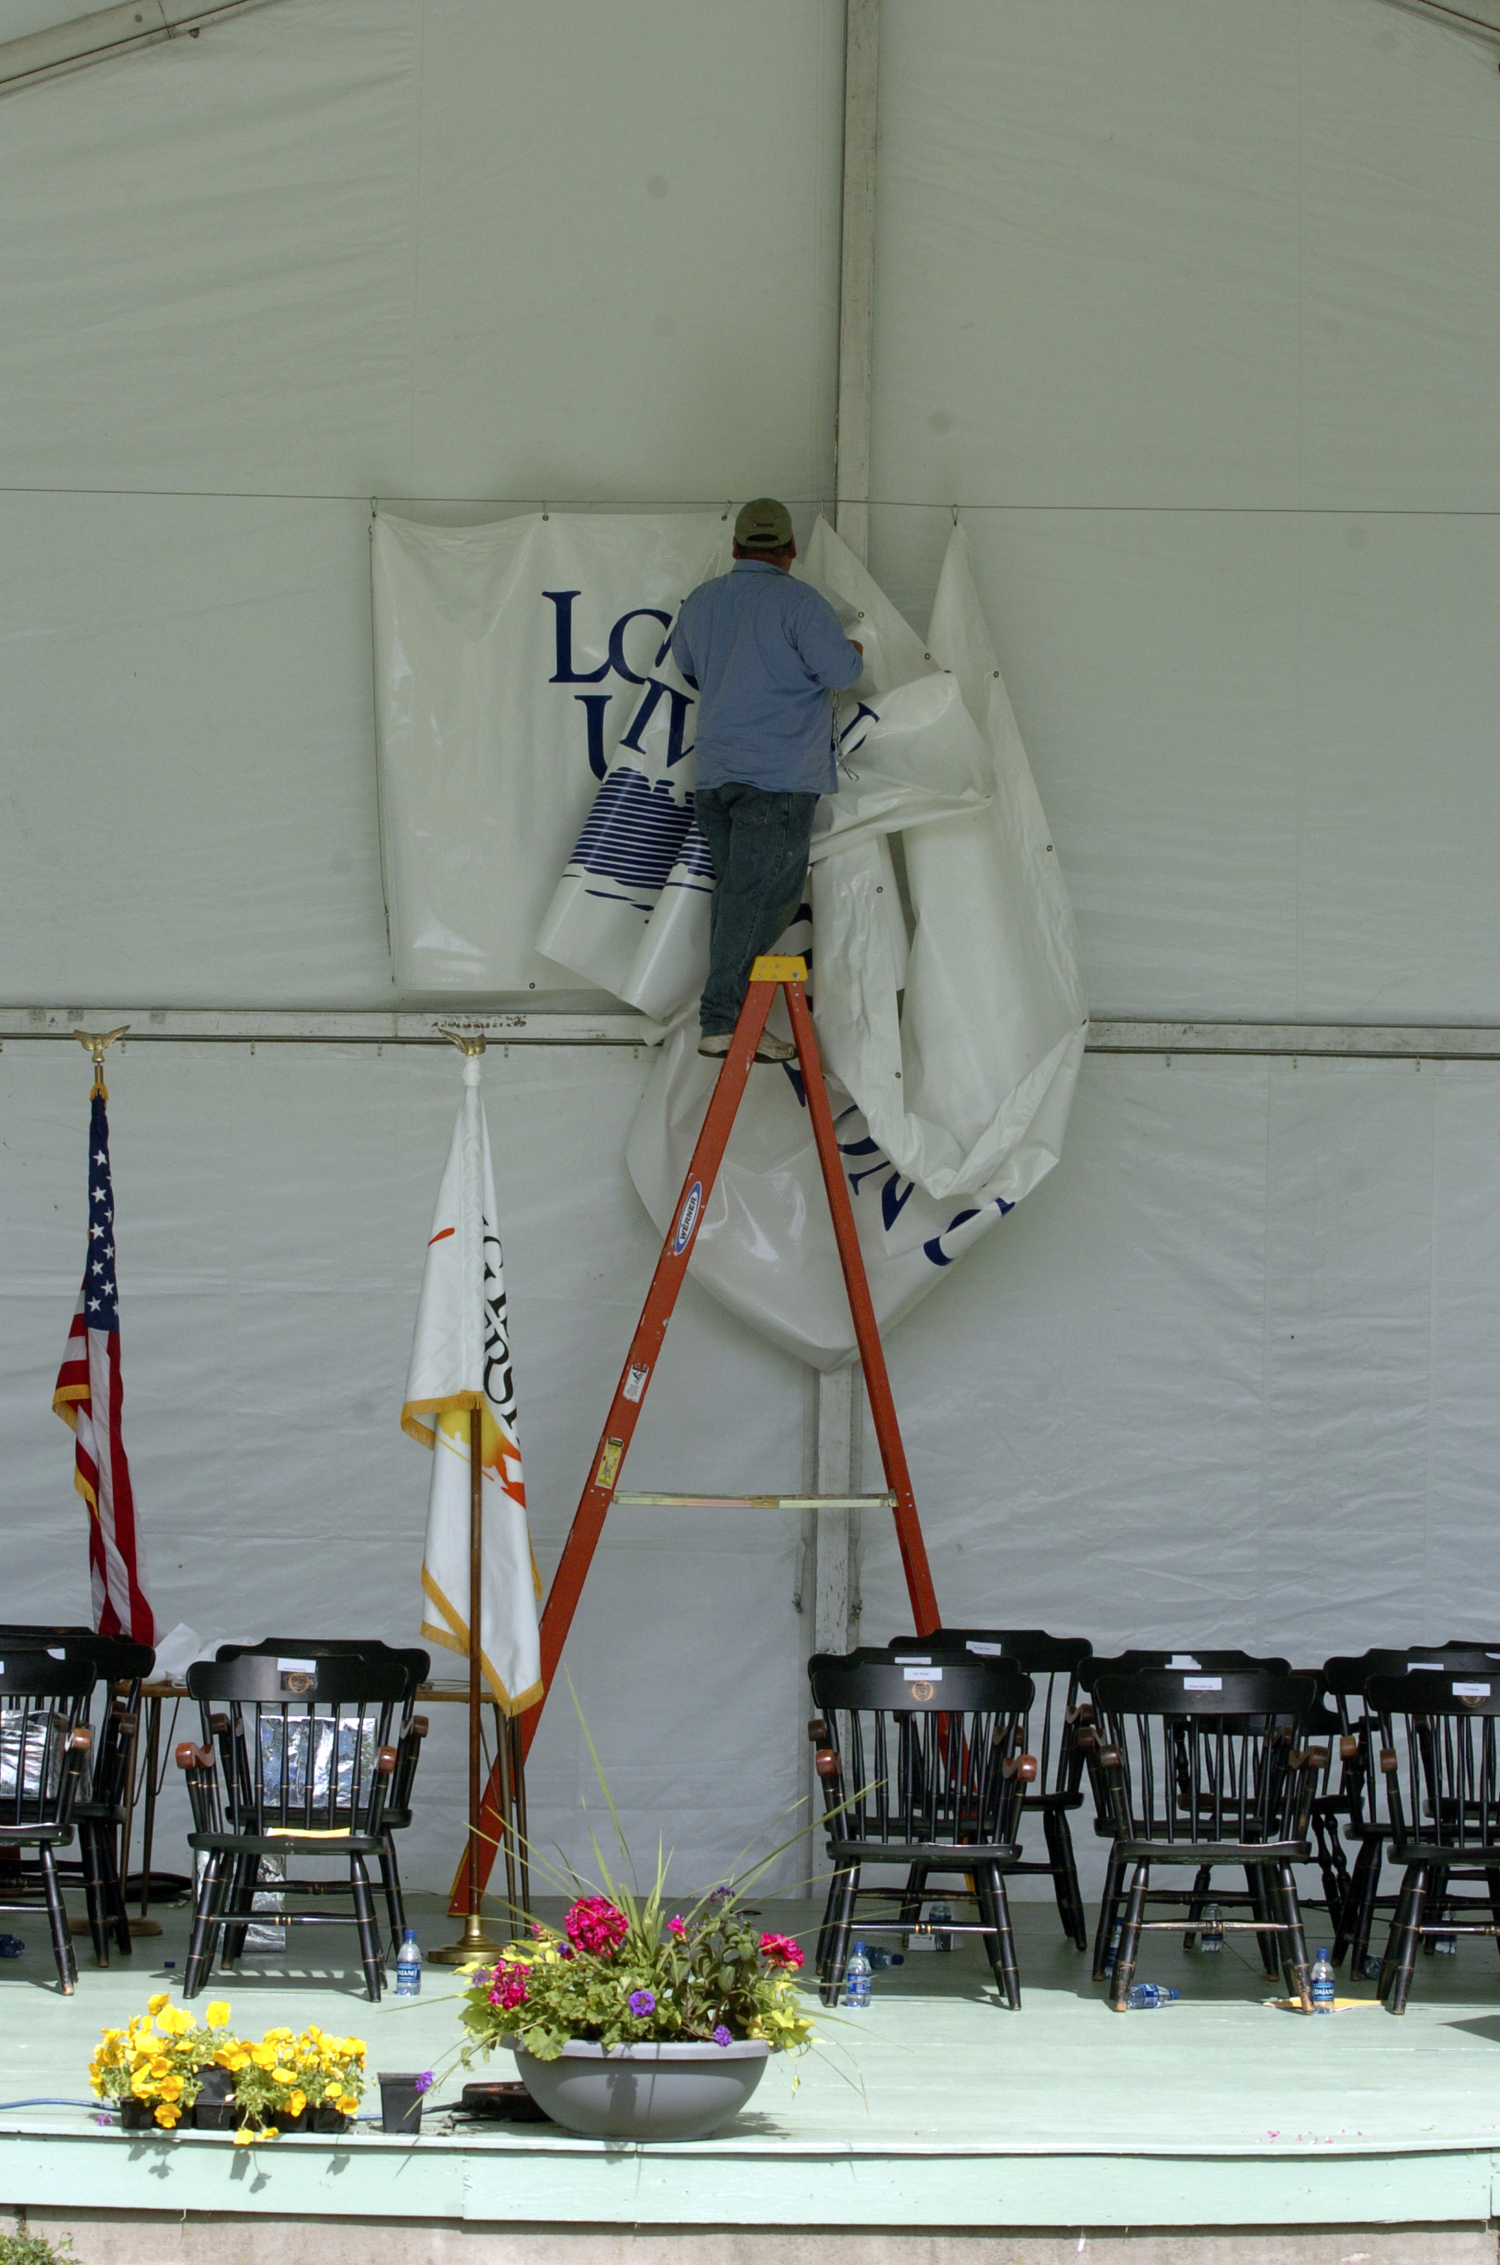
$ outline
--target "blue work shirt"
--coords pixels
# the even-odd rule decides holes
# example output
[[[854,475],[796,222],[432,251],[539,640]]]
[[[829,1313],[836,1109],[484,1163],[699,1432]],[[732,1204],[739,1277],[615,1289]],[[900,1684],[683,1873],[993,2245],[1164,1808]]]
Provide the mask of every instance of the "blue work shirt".
[[[858,681],[864,664],[825,597],[767,560],[738,559],[729,573],[703,583],[684,600],[672,638],[672,651],[682,674],[699,689],[696,737],[698,787],[714,787],[737,781],[773,792],[832,793],[838,782],[832,742],[832,695]]]

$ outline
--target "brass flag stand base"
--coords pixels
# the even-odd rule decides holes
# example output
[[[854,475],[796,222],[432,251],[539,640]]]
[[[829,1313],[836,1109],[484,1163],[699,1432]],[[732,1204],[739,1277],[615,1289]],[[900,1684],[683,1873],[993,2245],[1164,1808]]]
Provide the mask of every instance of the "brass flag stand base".
[[[458,1942],[424,1953],[424,1958],[430,1962],[456,1966],[484,1958],[498,1958],[506,1947],[486,1934],[482,1915],[472,1910],[466,1917],[463,1935]]]

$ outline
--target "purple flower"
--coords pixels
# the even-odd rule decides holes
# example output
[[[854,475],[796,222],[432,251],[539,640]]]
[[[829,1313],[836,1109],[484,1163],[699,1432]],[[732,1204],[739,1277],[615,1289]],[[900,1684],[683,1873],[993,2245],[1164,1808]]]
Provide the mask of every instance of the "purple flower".
[[[434,2075],[431,2070],[417,2075],[415,2082],[415,2089],[419,2095],[424,2094],[430,2089],[434,2081]]]
[[[713,2032],[713,2041],[721,2048],[729,2046],[733,2041],[731,2032],[725,2025],[719,2024]]]
[[[632,1991],[628,1999],[629,2012],[637,2018],[643,2018],[655,2011],[657,2001],[654,1993],[646,1989]]]

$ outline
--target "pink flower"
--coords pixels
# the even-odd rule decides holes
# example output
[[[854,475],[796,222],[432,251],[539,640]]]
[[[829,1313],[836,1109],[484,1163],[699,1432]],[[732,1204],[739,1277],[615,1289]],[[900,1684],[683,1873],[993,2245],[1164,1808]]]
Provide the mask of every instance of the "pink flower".
[[[628,1922],[624,1913],[604,1897],[578,1898],[567,1913],[564,1924],[567,1937],[579,1949],[600,1956],[611,1956],[628,1933]]]
[[[489,2003],[505,2010],[510,2010],[524,2002],[527,1996],[527,1969],[523,1964],[500,1961],[494,1970],[488,1995]]]
[[[804,1953],[796,1941],[788,1936],[764,1932],[760,1939],[760,1952],[772,1965],[793,1970],[801,1968],[804,1962]]]
[[[679,1937],[685,1936],[687,1929],[686,1920],[680,1915],[673,1915],[667,1922],[669,1931]]]

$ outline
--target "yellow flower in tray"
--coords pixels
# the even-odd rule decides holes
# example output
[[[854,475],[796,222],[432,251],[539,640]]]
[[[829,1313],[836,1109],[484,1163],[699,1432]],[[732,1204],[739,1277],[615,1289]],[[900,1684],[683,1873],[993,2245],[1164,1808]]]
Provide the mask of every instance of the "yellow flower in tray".
[[[203,2027],[188,2010],[172,2006],[166,1991],[151,1996],[146,2013],[132,2016],[124,2029],[105,2029],[88,2069],[93,2090],[104,2099],[146,2104],[159,2128],[173,2130],[194,2105],[201,2088],[201,2073],[238,2042],[224,2035],[231,2008],[221,2000],[209,2006],[210,2023]]]

